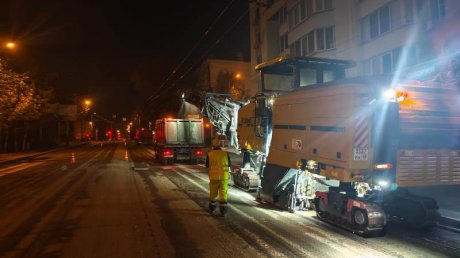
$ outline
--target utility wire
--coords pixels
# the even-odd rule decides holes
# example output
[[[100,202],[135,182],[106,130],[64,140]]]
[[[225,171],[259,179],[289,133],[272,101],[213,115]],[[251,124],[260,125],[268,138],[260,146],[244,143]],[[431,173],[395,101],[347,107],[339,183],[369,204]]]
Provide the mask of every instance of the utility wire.
[[[200,56],[195,63],[188,68],[185,72],[174,81],[173,81],[171,85],[173,87],[169,88],[171,89],[178,84],[175,84],[184,78],[184,77],[198,65],[200,64],[213,48],[214,47],[219,44],[224,37],[245,17],[249,10],[249,8],[245,10],[231,26],[214,42],[205,53]],[[162,94],[160,90],[155,91],[157,92],[156,96],[151,96],[151,98],[149,98],[149,101],[155,100],[155,99],[159,98]]]
[[[184,74],[182,74],[179,78],[174,81],[172,85],[174,86],[178,82],[181,80],[198,65],[200,64],[213,48],[214,47],[219,44],[224,37],[243,19],[248,12],[248,8],[237,20],[229,29],[224,32],[220,38],[216,40],[212,46],[202,55],[198,58],[196,62],[186,70]]]
[[[148,98],[146,102],[153,100],[154,96],[163,88],[173,75],[175,75],[185,62],[191,55],[199,45],[208,35],[215,25],[223,16],[235,0],[232,0],[228,5],[224,7],[224,8],[214,20],[211,24],[204,32],[200,39],[197,42],[187,54],[172,71],[167,77],[165,80],[155,92]]]

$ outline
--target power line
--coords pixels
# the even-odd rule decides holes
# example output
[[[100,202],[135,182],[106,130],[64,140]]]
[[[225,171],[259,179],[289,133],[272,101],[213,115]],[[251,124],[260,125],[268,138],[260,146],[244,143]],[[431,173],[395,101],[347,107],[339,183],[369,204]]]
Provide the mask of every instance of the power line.
[[[204,32],[200,39],[197,42],[187,54],[172,71],[167,77],[165,80],[155,92],[148,98],[146,102],[153,100],[152,98],[163,88],[173,75],[175,75],[185,62],[191,55],[203,40],[203,39],[207,37],[209,33],[213,28],[214,26],[219,20],[226,12],[233,3],[236,0],[232,0],[228,5],[224,7],[224,8],[214,20],[211,24]]]
[[[196,62],[191,65],[185,72],[174,81],[173,81],[171,85],[172,86],[170,89],[178,84],[175,84],[180,81],[199,64],[200,64],[213,48],[214,47],[219,44],[224,37],[246,16],[249,10],[249,8],[248,7],[238,18],[221,36],[211,45],[207,51],[198,58],[197,58]],[[156,99],[160,97],[162,93],[160,89],[156,91],[155,96],[151,96],[148,101],[151,101]]]
[[[228,30],[224,32],[220,38],[216,40],[212,46],[201,56],[197,60],[194,64],[187,69],[184,74],[179,77],[173,84],[173,85],[177,82],[181,80],[191,71],[199,64],[201,63],[203,59],[207,56],[212,49],[214,47],[220,43],[222,39],[223,38],[243,19],[248,12],[248,9],[247,9]]]

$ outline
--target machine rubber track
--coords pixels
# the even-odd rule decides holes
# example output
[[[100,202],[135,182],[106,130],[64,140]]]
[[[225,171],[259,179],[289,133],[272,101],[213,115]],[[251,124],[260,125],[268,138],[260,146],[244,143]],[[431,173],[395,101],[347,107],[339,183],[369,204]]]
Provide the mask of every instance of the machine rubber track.
[[[240,189],[248,192],[255,191],[258,189],[258,179],[257,181],[251,180],[247,177],[243,177],[242,180],[235,180],[235,177],[234,179],[233,186],[234,186]]]
[[[397,219],[402,222],[406,223],[410,228],[424,230],[428,230],[436,226],[440,217],[437,204],[435,200],[431,198],[409,194],[410,193],[406,193],[401,195],[399,194],[391,200],[395,203],[391,203],[384,208],[390,218]]]
[[[247,192],[257,190],[259,185],[259,182],[260,178],[258,174],[251,169],[247,170],[247,172],[244,168],[242,173],[242,169],[240,168],[239,168],[231,172],[232,177],[234,186]]]
[[[344,229],[358,235],[365,237],[381,236],[385,234],[385,229],[386,221],[384,211],[377,204],[370,202],[363,202],[362,200],[346,199],[348,203],[346,206],[338,206],[330,200],[322,198],[326,196],[324,193],[322,196],[316,198],[314,207],[315,207],[317,217],[321,220]],[[359,207],[352,207],[348,205],[353,203],[357,203]],[[372,215],[377,213],[381,215],[378,216]]]
[[[375,237],[382,236],[386,233],[385,228],[382,228],[378,230],[373,230],[371,231],[354,227],[349,223],[344,223],[343,219],[338,218],[335,216],[328,216],[331,214],[322,214],[320,215],[317,211],[317,216],[320,220],[332,225],[339,227],[353,233],[354,234],[364,237]]]

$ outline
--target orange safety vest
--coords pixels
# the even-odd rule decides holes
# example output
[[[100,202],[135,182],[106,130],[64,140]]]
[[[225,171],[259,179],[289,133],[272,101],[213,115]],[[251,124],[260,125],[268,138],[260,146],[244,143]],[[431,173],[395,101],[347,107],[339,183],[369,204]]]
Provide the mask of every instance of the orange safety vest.
[[[208,152],[209,172],[209,179],[212,180],[228,180],[229,178],[229,166],[228,153],[224,151],[220,150],[212,150]]]

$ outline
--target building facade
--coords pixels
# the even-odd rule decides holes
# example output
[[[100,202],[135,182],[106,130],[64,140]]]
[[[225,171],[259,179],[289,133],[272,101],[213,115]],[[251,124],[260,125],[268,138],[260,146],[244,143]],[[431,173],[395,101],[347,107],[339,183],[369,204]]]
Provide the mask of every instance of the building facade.
[[[348,72],[347,77],[365,75],[372,75],[390,73],[396,73],[421,64],[452,57],[457,54],[460,48],[460,34],[457,29],[460,24],[460,1],[454,0],[276,0],[272,1],[252,1],[250,7],[251,67],[282,55],[303,56],[311,56],[355,61],[356,66]],[[252,76],[257,81],[257,75],[254,70]]]

